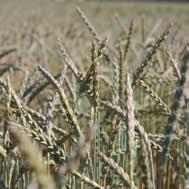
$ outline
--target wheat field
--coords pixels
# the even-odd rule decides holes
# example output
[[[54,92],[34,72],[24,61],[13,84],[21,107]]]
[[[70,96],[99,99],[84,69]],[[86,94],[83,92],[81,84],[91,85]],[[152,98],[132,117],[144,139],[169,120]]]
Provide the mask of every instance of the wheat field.
[[[0,33],[0,189],[189,189],[189,34],[189,4],[154,3],[76,2],[62,2],[46,0],[33,1],[15,0],[10,1],[0,0],[0,20],[1,24]]]

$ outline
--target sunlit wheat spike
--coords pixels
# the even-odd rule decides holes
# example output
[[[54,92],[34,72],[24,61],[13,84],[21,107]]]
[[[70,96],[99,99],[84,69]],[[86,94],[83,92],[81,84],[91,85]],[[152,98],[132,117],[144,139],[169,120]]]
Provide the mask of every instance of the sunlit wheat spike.
[[[11,102],[10,106],[11,105],[10,109],[12,109],[12,110],[17,112],[17,116],[24,117],[26,118],[28,122],[32,123],[34,121],[33,118],[33,116],[35,120],[41,124],[45,124],[46,123],[46,119],[45,116],[29,107],[22,103],[21,99],[19,98],[14,90],[11,86],[9,82],[8,86],[9,89],[12,97]],[[5,89],[7,84],[3,81],[0,81],[1,82],[3,82],[0,84],[4,84],[5,87]]]
[[[160,189],[162,184],[162,180],[164,171],[164,166],[167,159],[167,155],[169,152],[170,145],[172,140],[172,135],[177,117],[177,112],[179,108],[180,104],[180,101],[183,94],[183,89],[186,79],[186,74],[188,69],[189,71],[189,52],[187,49],[182,59],[181,72],[181,79],[178,84],[174,97],[174,99],[173,103],[171,107],[171,113],[168,119],[167,126],[166,126],[164,135],[166,136],[165,140],[163,142],[163,149],[160,157],[160,161],[158,169],[158,185],[157,189]]]
[[[154,55],[156,54],[157,50],[165,39],[166,39],[170,32],[170,31],[172,28],[174,24],[172,22],[171,25],[170,23],[162,34],[157,40],[154,44],[149,52],[147,52],[144,59],[136,70],[133,76],[133,80],[132,85],[134,86],[136,83],[137,79],[141,79],[142,76],[145,68],[151,60]]]
[[[9,127],[18,144],[19,149],[24,158],[26,159],[27,163],[32,171],[35,173],[39,186],[39,188],[44,189],[55,189],[55,186],[51,176],[48,174],[44,164],[40,155],[40,152],[36,145],[35,148],[31,141],[27,136],[23,129],[18,129],[17,125],[14,123],[9,123]],[[32,147],[32,151],[30,148],[27,147]]]
[[[88,28],[91,33],[94,37],[97,42],[100,42],[100,38],[95,29],[89,21],[82,10],[78,7],[76,9],[78,13],[82,19],[85,24]]]
[[[104,106],[104,107],[109,109],[118,115],[123,118],[125,118],[126,113],[124,113],[126,112],[122,110],[120,106],[115,106],[111,103],[106,101],[100,101],[102,100],[99,101],[100,105]]]
[[[37,123],[38,121],[42,123],[45,123],[46,121],[46,117],[44,115],[37,111],[25,105],[23,105],[24,110],[30,114],[32,118],[33,116],[34,120],[36,120]]]
[[[54,132],[64,136],[65,135],[67,135],[69,133],[61,128],[55,127],[54,126],[52,130],[54,131]]]
[[[85,183],[97,189],[105,189],[105,188],[101,186],[97,183],[86,176],[85,175],[81,175],[79,172],[75,171],[74,171],[71,173]]]
[[[10,83],[8,82],[9,91],[10,91],[12,97],[11,101],[12,111],[15,107],[16,109],[16,111],[20,114],[16,115],[22,119],[26,119],[26,120],[28,123],[29,124],[34,126],[35,128],[37,124],[36,123],[32,118],[30,115],[30,114],[27,113],[28,109],[28,108],[25,107],[27,106],[24,106],[21,100],[17,95],[14,89],[12,88]],[[40,114],[40,118],[42,118],[41,116]],[[25,126],[24,124],[23,126]],[[39,113],[38,114],[39,116]]]
[[[125,62],[126,60],[126,58],[130,47],[132,35],[133,33],[133,19],[130,23],[127,36],[127,40],[124,48],[123,58]]]
[[[12,88],[10,83],[9,82],[9,81],[6,82],[2,79],[0,79],[0,86],[1,84],[4,88],[9,90],[13,99],[14,99],[15,103],[15,104],[19,110],[20,112],[21,110],[21,102],[16,94],[15,90]]]
[[[127,141],[129,154],[129,158],[130,162],[129,171],[130,179],[133,181],[134,181],[134,164],[136,152],[135,151],[135,127],[136,121],[135,123],[134,107],[133,92],[131,84],[130,76],[129,73],[127,73],[126,78],[126,90],[125,94],[126,98],[126,119],[127,133]],[[133,182],[130,187],[133,189],[135,188],[134,182]]]
[[[82,19],[84,23],[88,28],[91,33],[96,41],[96,42],[101,43],[101,41],[102,41],[100,37],[93,26],[89,21],[82,10],[78,7],[76,9],[79,15]],[[111,61],[109,54],[105,53],[104,52],[104,57],[105,57],[107,62],[110,63]],[[110,47],[108,48],[115,53],[114,49]]]
[[[73,126],[74,126],[76,131],[78,135],[79,136],[83,136],[83,135],[78,122],[76,116],[75,116],[71,107],[67,99],[63,89],[60,87],[58,82],[54,79],[52,75],[43,68],[40,66],[39,65],[39,69],[44,76],[50,81],[51,81],[54,86],[57,90],[59,94],[61,102],[63,106],[63,107],[67,113],[68,118],[72,121]]]
[[[145,147],[147,150],[147,155],[146,157],[148,161],[148,171],[149,169],[148,176],[148,180],[151,189],[152,187],[153,189],[154,180],[153,167],[153,163],[151,147],[150,141],[148,138],[148,136],[141,125],[140,125],[138,121],[136,121],[134,113],[134,107],[133,94],[130,77],[127,73],[126,82],[126,122],[128,129],[127,128],[128,141],[128,145],[130,153],[130,179],[131,177],[133,181],[134,180],[133,175],[134,177],[134,170],[135,148],[135,126],[138,130],[139,128],[139,132],[142,136],[142,141],[143,139],[146,146]],[[135,187],[134,185],[131,187]]]
[[[61,38],[59,36],[58,39],[58,43],[62,57],[63,57],[65,62],[72,72],[78,81],[81,82],[83,80],[83,76],[81,72],[79,70],[75,65],[67,52],[64,46]]]
[[[151,87],[144,81],[140,79],[137,81],[138,86],[139,85],[142,86],[145,90],[156,103],[163,111],[169,114],[171,113],[171,111],[167,104],[163,101]]]
[[[18,124],[16,124],[18,131],[20,128],[20,130],[24,129],[25,130],[27,134],[31,136],[33,140],[35,140],[41,144],[45,146],[47,152],[51,154],[56,160],[59,163],[63,163],[61,162],[65,161],[65,153],[63,149],[57,145],[55,144],[57,143],[53,142],[52,138],[49,138],[49,136],[45,134],[41,128],[36,124],[34,120],[32,120],[28,114],[26,118],[26,119],[32,127],[31,129],[27,127],[24,127]]]
[[[107,157],[104,153],[100,152],[98,154],[99,156],[102,160],[103,161],[118,175],[120,176],[120,177],[124,182],[126,187],[130,187],[132,181],[130,179],[128,174],[124,171],[122,167],[121,167],[110,158]]]

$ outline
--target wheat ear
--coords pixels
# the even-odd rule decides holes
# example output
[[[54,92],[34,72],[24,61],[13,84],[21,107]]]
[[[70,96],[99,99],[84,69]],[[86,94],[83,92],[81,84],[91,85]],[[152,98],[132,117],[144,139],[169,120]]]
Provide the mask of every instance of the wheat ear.
[[[50,73],[45,70],[45,69],[40,66],[38,67],[40,71],[47,79],[48,80],[49,80],[58,91],[60,99],[64,109],[65,109],[66,112],[68,117],[72,122],[73,126],[74,126],[77,133],[79,137],[82,137],[83,135],[78,122],[76,117],[70,105],[64,92],[64,91],[59,84]]]
[[[31,141],[27,136],[23,129],[18,129],[17,125],[15,123],[11,123],[10,121],[9,126],[10,130],[13,135],[15,138],[18,144],[19,149],[22,154],[25,158],[30,168],[36,175],[37,180],[39,184],[39,188],[44,189],[55,189],[55,186],[53,181],[49,174],[48,174],[42,159],[40,155],[40,151],[38,150],[36,146],[34,147]],[[32,151],[31,149],[32,146]],[[29,147],[31,148],[28,148]]]

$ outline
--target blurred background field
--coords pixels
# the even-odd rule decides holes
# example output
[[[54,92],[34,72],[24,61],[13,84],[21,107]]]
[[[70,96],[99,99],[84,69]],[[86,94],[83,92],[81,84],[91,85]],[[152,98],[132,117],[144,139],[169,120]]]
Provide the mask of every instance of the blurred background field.
[[[79,5],[98,32],[100,36],[104,36],[109,33],[110,35],[110,44],[120,35],[120,27],[115,18],[115,14],[119,16],[125,26],[128,27],[130,21],[133,20],[135,25],[134,32],[135,38],[132,40],[137,43],[142,43],[141,35],[140,37],[142,24],[144,25],[145,38],[149,40],[149,41],[159,35],[162,29],[168,22],[176,22],[176,28],[178,36],[184,44],[188,40],[189,22],[189,18],[188,14],[189,10],[189,4],[187,3],[162,2],[140,2],[100,1],[83,1],[85,2],[70,1],[36,0],[32,1],[22,0],[10,0],[12,1],[1,0],[0,13],[1,14],[0,21],[2,25],[0,34],[8,38],[6,45],[2,44],[0,48],[8,48],[8,45],[20,47],[20,50],[25,50],[21,48],[23,44],[18,44],[22,41],[18,39],[14,45],[11,41],[13,37],[16,41],[16,37],[26,32],[26,36],[31,36],[31,33],[36,34],[35,38],[39,41],[41,36],[45,38],[44,44],[53,51],[56,52],[56,37],[58,32],[61,33],[61,37],[66,39],[66,45],[70,50],[73,59],[84,57],[79,55],[87,54],[90,46],[91,35],[81,21],[76,12],[76,7]],[[31,64],[30,66],[34,65],[35,61]],[[38,48],[43,48],[42,46]]]

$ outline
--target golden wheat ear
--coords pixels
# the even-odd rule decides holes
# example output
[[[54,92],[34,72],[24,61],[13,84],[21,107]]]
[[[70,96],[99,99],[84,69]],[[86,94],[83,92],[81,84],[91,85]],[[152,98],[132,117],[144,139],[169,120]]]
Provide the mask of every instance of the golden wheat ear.
[[[37,146],[32,143],[30,138],[27,135],[25,131],[21,127],[14,123],[11,122],[7,124],[9,124],[9,128],[14,137],[15,138],[18,145],[18,147],[21,153],[26,160],[27,163],[29,167],[35,175],[40,189],[55,189],[55,185],[52,178],[48,173],[41,156],[40,155],[41,153]]]

